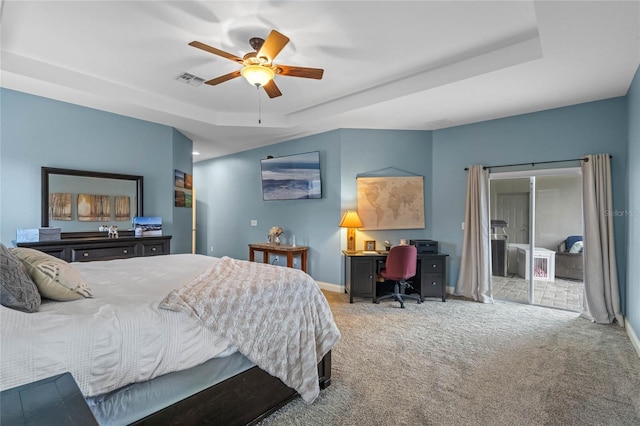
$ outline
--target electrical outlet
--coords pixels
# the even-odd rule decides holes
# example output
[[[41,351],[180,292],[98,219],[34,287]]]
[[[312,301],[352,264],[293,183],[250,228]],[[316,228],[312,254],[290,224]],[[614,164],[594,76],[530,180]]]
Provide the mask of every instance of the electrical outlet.
[[[211,253],[212,252],[214,251],[214,247],[212,245],[210,248]]]
[[[251,219],[250,224],[253,227],[257,227],[257,224],[258,226],[257,220],[252,220]]]

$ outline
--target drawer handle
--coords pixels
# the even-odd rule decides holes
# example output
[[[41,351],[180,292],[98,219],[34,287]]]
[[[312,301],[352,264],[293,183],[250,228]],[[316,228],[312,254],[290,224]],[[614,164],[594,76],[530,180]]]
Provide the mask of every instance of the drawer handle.
[[[432,264],[433,269],[434,268],[437,268],[438,265],[436,264]]]
[[[84,252],[83,255],[84,257],[88,257],[89,255],[89,253],[88,252]]]
[[[156,247],[152,247],[151,250],[152,251],[156,251],[157,248]]]
[[[123,249],[123,253],[126,254],[128,253],[128,250],[127,249]]]
[[[437,285],[437,282],[432,282],[432,285],[435,285],[433,286]]]

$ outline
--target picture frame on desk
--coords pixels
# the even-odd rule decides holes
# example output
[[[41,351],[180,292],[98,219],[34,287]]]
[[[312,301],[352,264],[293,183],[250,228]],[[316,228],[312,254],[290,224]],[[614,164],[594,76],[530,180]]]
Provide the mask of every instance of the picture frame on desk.
[[[375,251],[376,249],[376,241],[374,240],[365,240],[364,243],[364,251]]]

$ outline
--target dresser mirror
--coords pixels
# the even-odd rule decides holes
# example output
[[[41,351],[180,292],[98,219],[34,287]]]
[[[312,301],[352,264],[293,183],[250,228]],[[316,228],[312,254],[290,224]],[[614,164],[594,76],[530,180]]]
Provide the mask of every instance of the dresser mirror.
[[[143,215],[143,176],[42,167],[42,198],[41,223],[42,227],[59,227],[67,237],[108,235],[98,229],[102,226],[117,226],[120,233],[131,229],[133,217]]]

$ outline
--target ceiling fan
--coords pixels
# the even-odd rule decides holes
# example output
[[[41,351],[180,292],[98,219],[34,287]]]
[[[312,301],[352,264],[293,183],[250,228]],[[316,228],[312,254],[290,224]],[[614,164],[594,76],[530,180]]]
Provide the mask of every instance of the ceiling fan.
[[[273,63],[274,59],[291,39],[276,31],[272,30],[266,39],[255,37],[250,39],[250,44],[255,51],[245,54],[242,58],[197,41],[192,41],[189,45],[231,60],[243,66],[241,69],[207,81],[204,84],[216,85],[240,76],[244,77],[250,84],[263,88],[271,99],[282,95],[273,78],[277,75],[317,79],[322,79],[324,69],[282,65]]]

